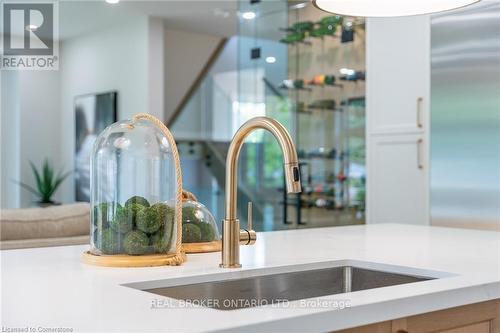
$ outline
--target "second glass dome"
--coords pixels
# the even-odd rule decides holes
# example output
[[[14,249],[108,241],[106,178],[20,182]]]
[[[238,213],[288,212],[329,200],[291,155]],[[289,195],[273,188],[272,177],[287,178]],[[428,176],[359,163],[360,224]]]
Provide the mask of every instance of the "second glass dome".
[[[182,231],[182,243],[207,243],[221,240],[217,225],[213,216],[207,208],[202,204],[193,200],[185,200],[182,204],[182,218],[183,222]]]

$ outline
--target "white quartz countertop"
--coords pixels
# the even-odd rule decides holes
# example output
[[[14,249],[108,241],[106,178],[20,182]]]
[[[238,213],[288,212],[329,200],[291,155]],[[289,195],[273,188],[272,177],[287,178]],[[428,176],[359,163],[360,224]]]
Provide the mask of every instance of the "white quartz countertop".
[[[178,267],[130,268],[107,268],[90,266],[80,262],[81,254],[89,246],[74,246],[1,251],[1,323],[4,329],[22,328],[27,329],[58,328],[75,332],[98,331],[178,332],[191,331],[284,331],[311,332],[329,331],[358,326],[431,311],[500,298],[500,233],[421,226],[386,224],[297,230],[259,233],[256,245],[241,247],[242,269],[220,269],[220,253],[189,255],[186,263]],[[219,273],[224,278],[244,277],[255,274],[255,269],[277,272],[311,262],[320,267],[327,261],[337,261],[344,263],[368,262],[370,267],[384,269],[391,265],[409,267],[408,273],[423,272],[441,278],[422,282],[322,297],[311,305],[304,306],[296,301],[284,306],[266,306],[227,311],[195,306],[186,307],[165,297],[135,289],[124,284],[147,287],[165,285],[179,278],[194,282]],[[160,301],[168,307],[154,307]],[[348,306],[335,307],[331,304],[344,304]],[[397,268],[403,273],[407,268]]]

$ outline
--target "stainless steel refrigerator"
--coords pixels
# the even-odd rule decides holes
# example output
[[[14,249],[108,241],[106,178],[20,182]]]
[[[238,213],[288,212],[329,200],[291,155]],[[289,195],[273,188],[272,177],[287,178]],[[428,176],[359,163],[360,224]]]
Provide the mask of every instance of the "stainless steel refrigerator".
[[[477,4],[456,10],[433,15],[431,29],[431,183],[431,216],[433,224],[456,226],[464,226],[500,230],[500,1],[483,0]]]

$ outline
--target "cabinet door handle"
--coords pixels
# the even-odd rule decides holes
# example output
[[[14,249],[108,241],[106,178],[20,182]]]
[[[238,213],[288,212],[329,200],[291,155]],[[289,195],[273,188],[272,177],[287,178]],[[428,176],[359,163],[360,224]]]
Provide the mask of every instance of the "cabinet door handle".
[[[418,97],[417,100],[417,115],[416,113],[417,120],[416,118],[417,123],[417,127],[419,128],[423,128],[422,117],[422,111],[423,97]]]
[[[417,163],[418,169],[422,169],[424,168],[422,160],[422,149],[423,139],[418,139],[417,142]]]

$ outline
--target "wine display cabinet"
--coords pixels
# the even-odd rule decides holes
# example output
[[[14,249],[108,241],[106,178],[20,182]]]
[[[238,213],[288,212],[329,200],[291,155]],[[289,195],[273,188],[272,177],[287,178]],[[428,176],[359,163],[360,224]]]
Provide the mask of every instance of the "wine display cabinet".
[[[238,61],[239,69],[239,105],[255,115],[266,115],[276,118],[286,125],[293,136],[297,147],[301,168],[303,192],[298,195],[286,195],[283,190],[283,172],[280,164],[279,149],[267,135],[255,137],[243,152],[241,178],[249,190],[265,194],[258,196],[264,219],[263,229],[277,229],[301,226],[328,226],[364,223],[365,189],[365,25],[363,20],[358,18],[335,16],[321,11],[308,2],[269,1],[240,1]],[[273,225],[266,225],[266,215],[275,221]]]

